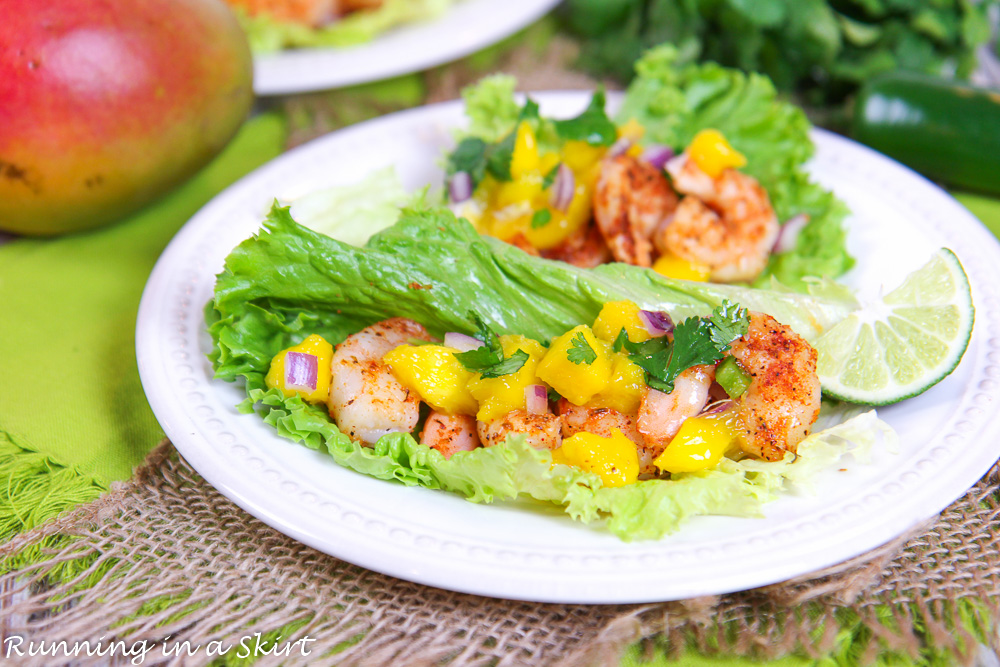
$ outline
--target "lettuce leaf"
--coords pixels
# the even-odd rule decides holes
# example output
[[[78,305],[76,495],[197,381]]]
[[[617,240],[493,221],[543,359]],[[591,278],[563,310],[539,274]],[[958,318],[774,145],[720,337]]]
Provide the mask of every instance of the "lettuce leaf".
[[[605,301],[628,298],[647,308],[668,310],[678,315],[707,314],[725,298],[768,312],[815,334],[839,320],[857,304],[830,289],[828,297],[675,281],[638,267],[610,264],[591,271],[531,256],[510,245],[479,236],[470,224],[445,209],[409,209],[395,225],[377,233],[361,249],[296,224],[287,209],[275,205],[258,235],[241,243],[228,257],[205,313],[214,345],[210,356],[219,378],[245,381],[247,397],[242,409],[257,412],[281,435],[328,454],[339,464],[380,479],[456,492],[476,502],[494,502],[524,495],[562,505],[571,517],[587,522],[602,521],[621,539],[655,539],[676,530],[687,517],[702,514],[759,515],[761,503],[772,498],[807,465],[725,461],[717,469],[613,489],[602,487],[599,477],[562,465],[552,466],[550,452],[534,450],[517,437],[500,446],[456,454],[449,461],[408,434],[389,434],[369,449],[342,435],[323,409],[265,387],[264,378],[273,354],[315,332],[336,343],[369,323],[394,315],[415,318],[436,335],[449,331],[475,332],[467,313],[473,309],[500,331],[522,333],[543,341],[559,334],[573,323],[592,321]],[[865,444],[879,431],[869,424],[841,431],[836,438],[813,436],[800,447],[800,460],[809,460],[812,441],[824,443],[823,462],[849,451],[852,442]]]
[[[251,16],[237,8],[237,15],[248,37],[252,50],[257,53],[275,52],[287,48],[347,47],[369,42],[381,33],[400,25],[434,18],[446,10],[456,0],[386,0],[380,8],[355,12],[329,25],[316,28],[298,23],[280,21],[266,15]]]

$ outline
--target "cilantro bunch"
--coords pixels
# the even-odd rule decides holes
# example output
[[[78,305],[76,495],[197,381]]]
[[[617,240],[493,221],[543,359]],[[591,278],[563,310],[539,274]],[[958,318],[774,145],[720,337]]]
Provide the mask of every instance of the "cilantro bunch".
[[[988,9],[998,0],[986,0],[977,3],[963,0],[708,0],[569,0],[565,9],[568,26],[584,40],[580,64],[594,74],[631,80],[633,64],[648,47],[665,43],[674,44],[687,61],[708,60],[750,71],[766,73],[780,89],[801,91],[807,104],[835,105],[867,79],[885,72],[900,69],[967,78],[975,66],[975,49],[989,39]]]

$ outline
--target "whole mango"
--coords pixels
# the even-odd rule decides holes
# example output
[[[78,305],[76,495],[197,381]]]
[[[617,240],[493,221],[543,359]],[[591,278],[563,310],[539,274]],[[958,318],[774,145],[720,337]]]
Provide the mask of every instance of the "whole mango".
[[[246,117],[252,104],[252,61],[247,41],[234,16],[220,0],[2,0],[0,27],[0,230],[31,235],[52,235],[91,228],[114,221],[134,211],[192,175],[227,144]]]

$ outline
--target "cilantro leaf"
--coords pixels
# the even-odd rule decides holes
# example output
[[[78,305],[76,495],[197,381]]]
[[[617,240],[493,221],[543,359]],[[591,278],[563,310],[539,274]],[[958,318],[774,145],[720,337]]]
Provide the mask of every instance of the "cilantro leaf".
[[[516,138],[516,129],[499,142],[488,146],[485,152],[486,160],[486,170],[497,179],[501,181],[511,181],[512,178],[510,170]]]
[[[583,141],[595,146],[609,146],[617,140],[617,128],[607,115],[605,109],[605,94],[603,88],[599,88],[594,94],[588,107],[576,118],[554,121],[555,128],[559,136],[565,140]]]
[[[675,327],[673,347],[669,362],[659,378],[672,390],[674,381],[680,373],[694,366],[704,364],[714,364],[723,358],[722,350],[728,347],[728,342],[722,346],[718,345],[714,338],[715,327],[710,319],[693,317],[685,320]]]
[[[551,212],[546,209],[535,211],[532,217],[531,222],[531,228],[536,229],[547,225],[551,220]]]
[[[476,323],[478,330],[474,337],[484,343],[481,347],[454,355],[467,371],[474,372],[481,372],[503,362],[503,350],[497,335],[476,313],[469,314]]]
[[[624,347],[630,342],[628,336],[626,328],[622,327],[612,343],[612,348],[614,352],[621,352]]]
[[[577,365],[584,364],[591,365],[597,358],[597,354],[588,342],[582,332],[578,332],[571,340],[570,348],[567,353],[567,357],[569,361]]]
[[[520,348],[509,357],[505,359],[503,349],[498,336],[477,313],[469,312],[470,317],[476,322],[478,332],[473,336],[484,344],[480,347],[470,351],[453,354],[467,371],[481,374],[481,378],[495,378],[518,371],[531,356]]]
[[[531,356],[520,348],[509,357],[481,372],[481,377],[485,379],[498,377],[517,372]]]
[[[559,170],[559,168],[562,163],[561,162],[554,165],[550,171],[546,173],[543,179],[542,186],[543,190],[547,189],[552,186],[555,180]]]
[[[538,103],[529,97],[520,111],[518,118],[518,123],[523,120],[540,120],[540,112]]]
[[[458,172],[466,172],[470,174],[474,189],[485,175],[487,163],[487,155],[488,143],[477,137],[467,137],[461,141],[448,158],[447,171],[449,176]]]
[[[715,308],[709,318],[714,326],[712,334],[713,339],[723,350],[734,341],[747,333],[749,325],[749,312],[738,304],[724,300],[720,306]]]

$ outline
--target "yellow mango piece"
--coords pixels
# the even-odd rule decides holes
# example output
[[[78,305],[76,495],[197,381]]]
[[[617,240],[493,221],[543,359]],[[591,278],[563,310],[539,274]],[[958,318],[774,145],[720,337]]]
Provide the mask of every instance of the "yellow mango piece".
[[[610,438],[606,438],[587,432],[580,432],[564,440],[561,446],[552,453],[553,462],[569,465],[599,475],[605,487],[617,487],[636,482],[639,469],[638,452],[635,444],[618,429],[614,429]]]
[[[611,352],[614,360],[611,380],[606,387],[587,402],[587,407],[604,408],[610,408],[624,414],[635,414],[639,408],[643,390],[646,384],[645,372],[624,354]]]
[[[653,462],[655,466],[661,470],[675,473],[699,471],[715,466],[739,437],[740,430],[734,415],[726,412],[698,417],[691,417],[685,420],[677,434]]]
[[[627,155],[634,158],[639,158],[643,154],[644,148],[638,144],[634,144],[629,146],[625,153]]]
[[[395,348],[383,356],[382,361],[388,366],[400,383],[415,393],[435,410],[450,414],[476,414],[479,405],[466,386],[474,375],[466,370],[454,355],[458,350],[440,345],[403,345]]]
[[[526,121],[521,121],[517,128],[510,169],[512,179],[516,180],[530,172],[538,172],[540,164],[539,153],[536,137],[530,124]]]
[[[536,210],[549,210],[551,214],[549,222],[540,227],[532,228],[530,215],[522,231],[533,246],[539,249],[550,249],[560,244],[573,234],[587,225],[590,221],[592,198],[590,193],[591,189],[581,183],[577,183],[573,199],[565,212],[554,209],[549,205],[550,199],[550,191],[545,189],[535,201]]]
[[[635,119],[631,118],[625,123],[617,128],[619,138],[626,138],[634,142],[638,141],[645,135],[645,127]]]
[[[689,156],[699,168],[711,177],[716,178],[727,168],[739,168],[745,166],[747,162],[745,156],[733,148],[719,130],[705,129],[696,134],[687,150]]]
[[[594,334],[599,338],[609,343],[614,341],[621,329],[625,328],[631,342],[643,342],[652,338],[639,317],[640,308],[633,302],[625,300],[605,303],[593,325]]]
[[[540,378],[573,404],[582,405],[595,395],[605,389],[611,379],[613,364],[608,344],[598,339],[587,325],[580,325],[553,340],[544,357],[538,365],[537,372]],[[578,359],[587,352],[588,347],[593,353],[591,362],[581,361],[577,363],[570,359]],[[585,345],[579,344],[581,335]]]
[[[265,378],[266,387],[280,389],[286,397],[298,395],[304,400],[310,403],[324,403],[328,398],[331,379],[331,364],[333,353],[333,346],[319,335],[312,334],[298,344],[280,352],[273,358],[268,372]],[[315,355],[317,359],[317,383],[316,390],[308,393],[302,390],[290,390],[285,388],[285,358],[288,352],[296,352]]]
[[[529,205],[542,192],[543,176],[538,172],[530,172],[510,181],[502,183],[496,188],[492,206],[497,209],[502,209],[514,205]]]
[[[546,175],[561,162],[560,154],[555,152],[550,152],[540,155],[539,170],[543,177]]]
[[[604,155],[607,151],[607,147],[603,146],[594,146],[584,141],[579,141],[574,140],[565,142],[560,151],[562,155],[563,162],[575,172],[585,172],[595,165]]]
[[[525,388],[534,384],[542,384],[536,373],[537,366],[545,353],[545,349],[538,341],[519,335],[504,335],[499,337],[505,356],[510,358],[519,348],[528,354],[529,358],[517,372],[494,378],[483,378],[478,374],[473,374],[467,385],[470,395],[480,403],[476,416],[479,421],[489,422],[502,417],[512,410],[526,410]]]
[[[669,278],[693,281],[707,281],[711,273],[710,267],[696,262],[689,261],[671,253],[667,253],[659,257],[652,266],[653,270]]]
[[[533,211],[529,205],[522,204],[491,212],[490,219],[489,234],[509,243],[517,234],[526,234],[530,227]]]

